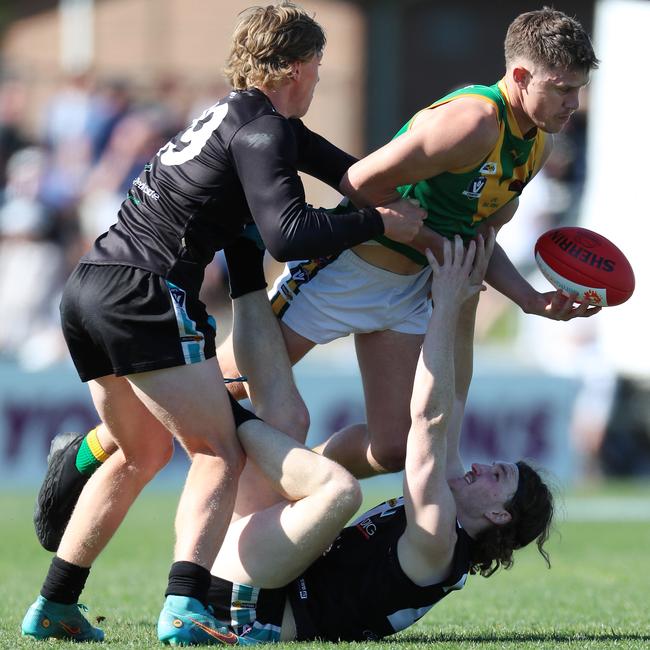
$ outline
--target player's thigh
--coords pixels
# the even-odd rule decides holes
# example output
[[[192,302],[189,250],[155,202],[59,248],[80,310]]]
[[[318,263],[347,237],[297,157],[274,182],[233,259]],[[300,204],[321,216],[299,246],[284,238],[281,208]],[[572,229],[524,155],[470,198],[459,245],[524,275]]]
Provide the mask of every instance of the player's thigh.
[[[279,322],[280,328],[285,344],[288,356],[292,365],[294,365],[299,361],[310,351],[317,345],[315,342],[297,333],[290,327],[280,320]]]
[[[358,361],[363,383],[368,429],[373,447],[401,447],[405,442],[410,424],[410,416],[409,407],[416,367],[423,339],[423,335],[402,333],[390,330],[355,335],[355,344]]]
[[[214,357],[201,362],[128,375],[128,379],[138,397],[152,414],[180,441],[190,454],[203,453],[230,458],[242,453],[236,437],[232,412],[218,363]]]
[[[165,464],[173,455],[173,441],[171,433],[153,415],[137,396],[126,378],[109,375],[88,382],[88,384],[95,407],[101,419],[128,460],[147,458],[158,464]]]
[[[291,503],[285,500],[231,523],[212,570],[215,575],[236,582],[269,588],[281,587],[297,577],[327,549],[353,513],[336,507],[335,499],[324,498],[319,501],[308,499]]]

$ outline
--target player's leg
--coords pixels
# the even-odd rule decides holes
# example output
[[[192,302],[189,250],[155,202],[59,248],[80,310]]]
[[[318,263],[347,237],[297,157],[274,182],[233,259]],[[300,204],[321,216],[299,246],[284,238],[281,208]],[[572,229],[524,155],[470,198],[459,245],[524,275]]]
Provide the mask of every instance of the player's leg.
[[[259,420],[251,420],[239,426],[238,435],[247,455],[267,478],[273,489],[284,496],[283,501],[234,522],[230,527],[212,570],[213,574],[234,582],[270,588],[283,586],[296,577],[323,553],[360,505],[361,495],[359,484],[344,468],[328,459],[312,452],[296,441]]]
[[[175,523],[176,537],[174,559],[169,576],[165,603],[158,619],[158,636],[162,642],[174,645],[211,644],[237,640],[222,629],[214,617],[206,608],[210,578],[209,570],[220,546],[232,514],[238,478],[244,463],[244,455],[235,433],[232,412],[216,357],[201,362],[128,376],[135,393],[152,413],[181,443],[191,458],[191,464],[177,510]]]
[[[90,566],[118,527],[133,501],[142,489],[169,460],[173,453],[173,441],[170,433],[150,412],[137,397],[128,381],[122,377],[107,376],[88,382],[97,412],[110,428],[120,447],[91,477],[82,492],[59,546],[57,555],[66,561],[82,566]]]
[[[398,471],[403,468],[407,436],[410,425],[409,405],[418,358],[423,336],[387,330],[354,336],[358,360],[363,382],[367,420],[367,425],[362,424],[352,425],[336,433],[324,443],[316,447],[317,451],[339,462],[359,478],[381,473]]]
[[[243,375],[248,378],[248,390],[256,413],[270,424],[298,440],[304,440],[309,424],[309,415],[295,384],[291,367],[316,344],[296,335],[292,337],[290,331],[286,334],[273,311],[265,291],[255,291],[233,300],[233,330],[231,335],[220,347],[218,353],[219,363],[226,376]]]
[[[110,376],[89,382],[95,406],[101,417],[106,418],[124,448],[113,455],[92,477],[85,486],[64,535],[57,555],[53,560],[38,598],[28,611],[22,625],[23,634],[38,638],[58,637],[79,640],[102,640],[103,633],[89,624],[80,613],[76,604],[83,589],[92,563],[119,525],[132,502],[149,479],[167,463],[173,451],[171,435],[149,412],[136,397],[126,379]]]
[[[105,423],[100,423],[85,435],[78,433],[60,433],[52,441],[47,460],[47,470],[37,496],[34,513],[34,526],[39,541],[46,550],[53,552],[57,549],[80,493],[90,477],[109,456],[117,450],[117,446]]]
[[[295,360],[307,352],[314,344],[310,341],[298,351],[291,350],[294,358],[290,358],[282,331],[275,315],[272,310],[265,291],[256,291],[233,300],[233,331],[228,348],[228,341],[219,348],[219,358],[230,371],[240,372],[247,377],[251,400],[256,413],[271,425],[299,441],[304,442],[309,424],[309,414],[295,384],[291,367]],[[281,498],[252,463],[247,463],[240,478],[234,516],[239,517],[267,507]]]
[[[235,434],[233,418],[220,370],[215,357],[199,363],[132,375],[128,378],[137,396],[160,422],[181,442],[191,459],[191,465],[177,511],[176,526],[177,537],[175,555],[176,561],[188,561],[209,568],[223,538],[233,506],[237,480],[245,459]]]

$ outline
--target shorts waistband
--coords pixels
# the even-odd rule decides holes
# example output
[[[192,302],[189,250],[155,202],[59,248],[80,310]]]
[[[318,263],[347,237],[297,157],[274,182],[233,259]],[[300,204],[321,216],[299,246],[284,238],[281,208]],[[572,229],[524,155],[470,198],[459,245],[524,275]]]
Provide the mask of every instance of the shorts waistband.
[[[337,258],[360,269],[366,274],[370,274],[381,280],[394,286],[405,286],[410,285],[418,281],[424,276],[428,276],[432,270],[428,266],[423,268],[419,273],[405,275],[396,273],[373,265],[364,260],[351,250],[346,250]]]

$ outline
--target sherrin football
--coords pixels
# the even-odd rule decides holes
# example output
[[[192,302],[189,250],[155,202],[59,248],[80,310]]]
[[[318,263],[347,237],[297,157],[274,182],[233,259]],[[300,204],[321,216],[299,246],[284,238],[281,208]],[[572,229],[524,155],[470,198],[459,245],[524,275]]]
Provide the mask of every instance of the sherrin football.
[[[539,237],[535,246],[535,259],[542,273],[556,289],[560,289],[566,294],[577,292],[577,302],[585,302],[600,306],[616,306],[629,299],[635,289],[635,277],[630,264],[624,254],[611,242],[603,236],[584,228],[576,227],[560,227],[546,232]]]

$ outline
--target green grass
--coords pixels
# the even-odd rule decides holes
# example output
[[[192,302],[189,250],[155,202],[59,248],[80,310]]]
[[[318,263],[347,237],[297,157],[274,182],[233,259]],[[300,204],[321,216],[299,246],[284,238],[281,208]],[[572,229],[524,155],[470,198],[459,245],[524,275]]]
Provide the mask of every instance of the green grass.
[[[368,644],[336,644],[340,646],[371,647],[380,650],[391,648],[455,648],[506,649],[555,648],[650,648],[650,521],[580,523],[560,522],[549,546],[553,567],[549,572],[534,549],[520,551],[514,568],[487,579],[472,576],[463,591],[450,595],[414,627],[383,642]],[[137,502],[121,529],[94,567],[81,600],[91,606],[90,617],[103,616],[108,648],[158,648],[155,629],[171,555],[173,514],[177,495],[148,492]],[[75,644],[52,641],[42,643],[20,638],[20,622],[25,611],[38,592],[51,556],[39,547],[30,524],[33,495],[0,493],[0,648],[79,648]],[[648,486],[639,488],[615,487],[605,495],[648,496]],[[331,644],[291,644],[291,650],[326,646]],[[603,496],[602,490],[589,489],[588,496]]]

